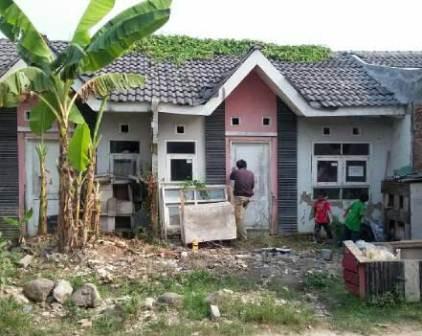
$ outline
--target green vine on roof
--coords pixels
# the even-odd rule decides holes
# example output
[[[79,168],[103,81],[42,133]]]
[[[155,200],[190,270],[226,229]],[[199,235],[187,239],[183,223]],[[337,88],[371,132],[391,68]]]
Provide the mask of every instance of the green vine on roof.
[[[202,39],[185,36],[171,36],[155,35],[140,41],[135,48],[136,51],[142,52],[157,60],[165,60],[180,64],[189,60],[208,59],[218,55],[244,56],[253,46],[259,46],[261,50],[267,57],[275,60],[297,62],[315,62],[327,59],[332,51],[329,48],[316,45],[283,46],[272,43],[266,43],[258,41],[250,40],[218,39]]]

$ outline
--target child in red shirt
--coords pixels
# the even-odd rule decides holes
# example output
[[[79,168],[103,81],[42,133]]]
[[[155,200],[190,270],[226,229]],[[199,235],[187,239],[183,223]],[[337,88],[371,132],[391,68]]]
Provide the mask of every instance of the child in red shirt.
[[[313,207],[313,214],[315,223],[314,234],[315,240],[320,243],[320,234],[321,228],[324,228],[328,238],[330,240],[333,238],[330,226],[331,204],[327,200],[327,196],[325,192],[321,192],[318,196],[318,199],[314,202]]]

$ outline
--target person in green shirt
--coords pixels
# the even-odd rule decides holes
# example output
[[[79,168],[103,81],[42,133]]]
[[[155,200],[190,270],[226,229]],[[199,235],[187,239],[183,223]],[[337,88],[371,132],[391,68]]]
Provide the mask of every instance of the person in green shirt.
[[[342,240],[350,240],[355,241],[359,240],[360,236],[361,226],[362,220],[365,214],[366,208],[365,204],[368,200],[368,195],[362,194],[359,199],[352,203],[346,211],[344,216],[345,218],[345,224],[343,238]]]

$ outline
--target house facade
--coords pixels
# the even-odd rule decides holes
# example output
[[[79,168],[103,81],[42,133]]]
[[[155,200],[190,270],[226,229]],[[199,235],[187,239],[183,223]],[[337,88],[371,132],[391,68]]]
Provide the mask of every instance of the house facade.
[[[211,59],[191,61],[179,65],[153,60],[142,54],[129,54],[116,61],[106,71],[138,72],[146,76],[146,86],[112,95],[106,109],[101,130],[102,140],[97,153],[97,176],[113,181],[104,190],[105,199],[103,210],[108,217],[139,219],[137,197],[115,196],[126,194],[125,183],[135,176],[143,176],[151,172],[157,176],[159,182],[162,226],[178,228],[178,188],[189,180],[199,180],[214,188],[215,199],[226,199],[222,188],[229,183],[228,177],[237,159],[245,159],[256,177],[256,190],[246,215],[248,229],[280,234],[312,232],[311,204],[320,191],[328,193],[335,215],[341,215],[349,204],[363,193],[369,194],[368,217],[381,222],[383,205],[381,186],[383,179],[394,174],[396,170],[414,166],[415,149],[414,123],[416,98],[402,93],[403,85],[388,85],[395,67],[406,68],[412,66],[422,67],[422,54],[396,53],[337,53],[327,60],[315,63],[293,63],[269,60],[256,48],[243,57],[217,56]],[[39,140],[29,132],[27,121],[30,105],[22,105],[17,111],[0,114],[6,122],[0,124],[8,131],[0,134],[0,157],[11,156],[10,165],[18,169],[0,168],[0,175],[7,170],[10,186],[0,181],[0,188],[14,194],[6,202],[0,197],[0,215],[12,215],[24,208],[37,208],[38,173],[34,147]],[[47,136],[49,151],[48,167],[50,172],[49,197],[49,216],[57,215],[57,138],[54,129]],[[91,117],[98,110],[100,102],[92,97],[83,108]],[[36,233],[36,220],[28,225],[28,234]],[[121,208],[108,200],[115,198],[122,201]],[[51,46],[60,48],[62,42],[53,42]],[[108,229],[118,226],[114,221]],[[11,143],[17,144],[10,150]]]

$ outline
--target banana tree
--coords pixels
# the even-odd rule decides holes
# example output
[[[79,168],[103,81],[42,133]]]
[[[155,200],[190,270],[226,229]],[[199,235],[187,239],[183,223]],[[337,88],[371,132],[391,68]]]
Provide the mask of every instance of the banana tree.
[[[93,178],[95,167],[95,149],[98,138],[94,139],[77,107],[77,102],[83,100],[92,95],[104,99],[112,92],[142,86],[143,78],[136,74],[109,73],[97,75],[106,66],[129,50],[135,42],[151,34],[169,20],[171,0],[147,0],[125,10],[107,22],[92,35],[91,30],[114,8],[115,0],[91,0],[80,20],[72,39],[64,50],[56,53],[51,50],[45,38],[36,29],[25,14],[13,0],[0,0],[0,30],[7,38],[16,43],[18,53],[27,66],[12,73],[0,82],[0,106],[16,106],[29,97],[35,97],[37,102],[31,111],[31,129],[38,134],[50,129],[55,122],[58,128],[59,148],[58,168],[59,172],[59,196],[58,237],[59,247],[62,251],[81,246],[89,239],[86,227],[99,218],[92,209],[85,209],[88,205],[96,202],[95,189]],[[82,74],[91,76],[79,89],[75,90],[75,82]],[[103,103],[102,110],[106,107]]]

